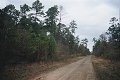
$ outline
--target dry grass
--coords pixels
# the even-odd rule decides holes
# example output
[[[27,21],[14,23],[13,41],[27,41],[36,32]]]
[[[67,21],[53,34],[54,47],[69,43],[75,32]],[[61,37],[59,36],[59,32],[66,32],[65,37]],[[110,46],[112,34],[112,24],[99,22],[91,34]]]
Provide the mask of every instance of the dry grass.
[[[120,62],[116,63],[117,62],[112,62],[109,60],[98,57],[96,57],[93,59],[93,63],[97,76],[98,80],[120,80]]]
[[[0,76],[3,76],[3,79],[0,79],[1,80],[29,80],[31,78],[37,77],[35,76],[42,74],[40,73],[44,73],[55,69],[63,66],[67,64],[69,64],[76,61],[81,58],[83,57],[77,57],[73,56],[71,57],[70,57],[66,59],[64,59],[57,61],[42,62],[33,63],[29,64],[22,64],[14,66],[12,65],[8,67],[6,67],[2,75]]]

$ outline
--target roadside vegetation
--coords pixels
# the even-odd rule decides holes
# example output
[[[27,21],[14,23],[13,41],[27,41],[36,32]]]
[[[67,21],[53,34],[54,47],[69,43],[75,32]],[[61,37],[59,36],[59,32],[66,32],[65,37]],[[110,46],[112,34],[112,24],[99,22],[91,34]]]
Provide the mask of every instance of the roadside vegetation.
[[[93,59],[93,65],[96,73],[97,79],[98,80],[120,80],[120,62],[110,62],[112,61],[104,58],[98,57],[100,58],[96,57]]]
[[[87,47],[87,43],[88,41],[86,38],[80,41],[79,36],[75,36],[75,31],[77,28],[77,23],[73,20],[72,19],[69,25],[62,23],[62,14],[63,8],[61,5],[60,7],[56,5],[52,7],[48,8],[48,9],[46,12],[44,9],[45,6],[38,0],[37,0],[31,4],[33,5],[31,6],[30,6],[26,4],[20,5],[20,9],[16,9],[14,5],[10,4],[8,5],[4,8],[0,9],[0,72],[2,71],[3,73],[6,68],[6,67],[9,68],[8,66],[14,66],[27,64],[39,62],[44,61],[42,62],[47,62],[51,61],[52,62],[57,60],[61,60],[70,56],[75,55],[86,55],[91,53]],[[6,76],[1,76],[0,80],[4,77],[6,77],[6,79],[3,79],[4,80],[11,80],[11,78],[10,77],[6,75]],[[27,73],[25,71],[18,73],[18,74]],[[12,74],[15,75],[17,75],[16,74]],[[24,76],[26,75],[21,75]],[[22,76],[17,76],[20,77]]]
[[[97,55],[95,56],[100,56],[111,60],[112,61],[120,61],[120,23],[119,23],[117,18],[113,17],[114,18],[111,18],[110,22],[110,26],[108,30],[107,29],[106,33],[100,35],[99,39],[93,38],[94,43],[93,50],[93,54]]]
[[[120,23],[119,23],[117,18],[113,17],[114,18],[111,18],[110,22],[110,26],[106,33],[105,34],[101,34],[99,39],[93,38],[94,44],[93,49],[93,53],[96,57],[94,58],[93,63],[97,76],[99,80],[120,80]]]
[[[2,80],[33,80],[34,78],[46,73],[54,70],[60,67],[62,67],[73,62],[75,62],[83,58],[84,57],[78,57],[74,55],[72,56],[70,56],[66,58],[64,58],[60,60],[49,61],[45,62],[41,61],[27,64],[21,64],[6,66],[4,70],[1,70],[0,76],[2,76]]]

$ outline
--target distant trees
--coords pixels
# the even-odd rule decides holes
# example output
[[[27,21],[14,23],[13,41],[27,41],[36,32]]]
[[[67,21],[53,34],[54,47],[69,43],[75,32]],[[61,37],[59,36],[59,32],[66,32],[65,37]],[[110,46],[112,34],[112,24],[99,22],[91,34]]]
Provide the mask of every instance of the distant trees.
[[[34,3],[33,1],[32,8],[35,12],[35,14],[33,12],[33,16],[34,14],[36,19],[37,19],[37,16],[40,16],[44,14],[43,10],[44,6],[42,4],[39,0],[36,0]]]
[[[20,6],[20,10],[17,10],[14,5],[11,4],[2,9],[0,9],[0,66],[13,63],[26,62],[36,61],[53,59],[54,56],[56,52],[56,46],[58,42],[59,42],[69,47],[69,53],[72,54],[80,53],[81,50],[82,52],[82,49],[79,44],[79,37],[75,37],[75,31],[77,27],[77,25],[75,21],[71,21],[69,26],[67,26],[60,21],[58,23],[58,17],[59,13],[62,8],[59,10],[57,5],[54,6],[50,8],[45,12],[43,11],[44,7],[40,1],[39,0],[35,0],[37,1],[33,2],[32,6],[28,6],[27,4],[24,4]],[[87,44],[87,40],[85,40],[86,43],[84,44]],[[86,48],[87,50],[87,46],[85,46]]]
[[[84,39],[82,39],[79,47],[80,51],[81,54],[84,55],[89,55],[91,53],[87,47],[88,39],[86,38]]]
[[[21,16],[27,16],[27,12],[29,12],[31,8],[32,7],[30,7],[26,4],[22,5],[20,5],[20,8]]]
[[[94,51],[95,55],[100,56],[104,56],[105,53],[106,55],[107,51],[107,45],[108,47],[107,43],[108,44],[106,39],[107,39],[105,35],[107,34],[102,34],[98,37],[100,38],[97,40],[95,38],[93,39],[95,44],[93,47],[93,53]]]
[[[117,21],[119,20],[114,17],[112,19],[111,17],[110,23],[111,25],[106,33],[107,34],[103,34],[99,36],[101,37],[97,40],[96,41],[94,40],[95,41],[95,45],[93,47],[93,51],[96,55],[101,56],[103,56],[109,58],[113,60],[119,60],[120,58],[120,25]]]
[[[88,39],[86,38],[82,40],[81,44],[85,46],[86,47],[87,47]]]
[[[110,23],[111,25],[108,30],[109,40],[115,47],[115,48],[120,49],[120,23],[116,22],[119,20],[114,17],[112,19],[111,17]]]
[[[74,20],[70,22],[69,28],[72,34],[76,33],[75,32],[75,30],[77,27],[75,26],[77,26],[76,22]]]
[[[120,61],[120,23],[118,23],[118,18],[117,20],[114,16],[113,18],[111,18],[110,22],[111,26],[109,28],[107,34],[108,32],[109,37],[109,41],[113,48],[113,50],[114,54],[112,54],[114,59],[118,59],[117,60],[119,59]]]

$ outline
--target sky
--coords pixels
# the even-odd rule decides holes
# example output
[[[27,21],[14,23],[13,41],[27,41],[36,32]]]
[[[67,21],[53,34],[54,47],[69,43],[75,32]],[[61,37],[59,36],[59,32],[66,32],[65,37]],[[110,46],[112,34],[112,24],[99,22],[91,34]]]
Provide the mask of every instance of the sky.
[[[119,15],[120,1],[120,0],[40,0],[41,3],[45,6],[45,10],[46,10],[51,7],[55,5],[59,5],[58,6],[62,5],[63,7],[63,12],[62,10],[63,15],[62,18],[62,22],[67,25],[69,25],[70,21],[75,20],[77,24],[77,28],[78,27],[76,31],[76,36],[78,35],[80,39],[81,40],[85,38],[87,38],[89,42],[88,43],[88,48],[89,48],[91,52],[92,50],[93,43],[92,41],[93,37],[94,37],[98,38],[100,34],[105,33],[103,32],[107,31],[108,27],[110,26],[109,23],[110,18],[115,17],[119,18],[118,17]],[[18,10],[19,8],[19,6],[25,3],[29,5],[30,7],[35,0],[0,0],[0,8],[4,8],[6,5],[11,4],[15,5]]]

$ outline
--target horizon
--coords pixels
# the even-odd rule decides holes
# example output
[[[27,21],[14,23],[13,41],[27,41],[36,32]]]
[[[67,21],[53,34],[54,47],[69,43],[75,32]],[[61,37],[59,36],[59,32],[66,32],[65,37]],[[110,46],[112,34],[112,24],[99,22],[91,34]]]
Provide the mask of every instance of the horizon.
[[[110,25],[109,24],[109,20],[113,17],[115,17],[120,18],[118,17],[119,15],[119,5],[120,1],[118,0],[113,1],[111,0],[103,0],[99,1],[91,0],[92,1],[86,0],[64,0],[66,1],[58,0],[49,0],[51,1],[45,0],[40,0],[43,4],[45,7],[44,9],[45,11],[49,8],[55,5],[61,6],[59,5],[63,6],[64,19],[63,17],[62,22],[66,24],[67,25],[71,22],[69,21],[75,20],[77,24],[78,29],[76,31],[76,35],[75,33],[76,37],[78,35],[80,39],[81,40],[85,38],[89,39],[88,40],[88,48],[89,48],[91,52],[92,50],[93,43],[92,40],[94,37],[98,38],[100,34],[101,34],[107,31],[107,30]],[[1,0],[0,8],[4,8],[6,5],[11,4],[15,5],[18,10],[19,8],[19,6],[25,4],[25,3],[31,6],[32,4],[32,2],[36,1],[34,0],[16,0],[18,1],[12,0]]]

